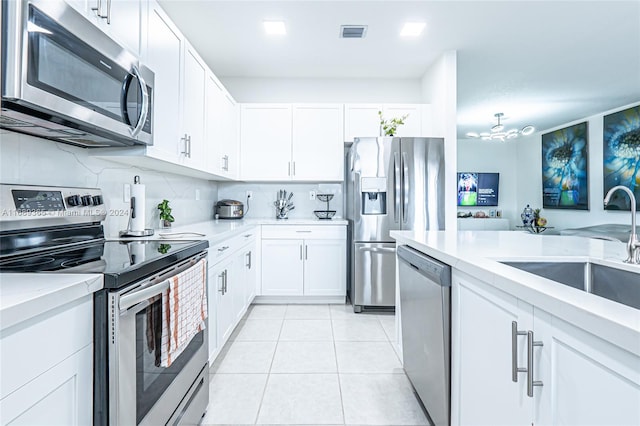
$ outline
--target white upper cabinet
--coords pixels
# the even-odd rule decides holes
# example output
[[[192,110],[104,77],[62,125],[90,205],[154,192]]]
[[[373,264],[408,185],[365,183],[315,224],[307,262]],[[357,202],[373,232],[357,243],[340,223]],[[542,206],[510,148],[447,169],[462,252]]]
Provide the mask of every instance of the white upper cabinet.
[[[377,111],[382,111],[383,117],[387,120],[394,118],[400,118],[405,115],[408,115],[404,121],[404,125],[398,126],[395,136],[404,137],[410,137],[429,136],[428,116],[430,113],[429,105],[415,104],[345,104],[344,141],[352,141],[356,137],[375,137],[380,136],[380,118]]]
[[[291,160],[292,122],[291,104],[246,104],[241,106],[241,176],[243,180],[287,180],[291,178],[292,169]]]
[[[243,180],[274,181],[341,181],[343,177],[342,105],[332,104],[303,105],[277,104],[246,104],[241,106],[241,175]]]
[[[180,154],[181,112],[182,98],[181,87],[182,75],[181,58],[184,47],[184,39],[179,31],[155,1],[149,2],[147,47],[143,58],[148,67],[155,73],[153,114],[154,140],[152,149],[160,156],[177,162]]]
[[[183,158],[184,163],[196,168],[203,168],[205,161],[205,88],[205,80],[207,69],[206,65],[191,46],[187,44],[184,61],[184,74],[183,87],[184,93],[182,107],[182,121],[183,123],[181,135],[182,146],[180,152]]]
[[[68,0],[67,2],[75,9],[84,14],[92,22],[104,32],[136,56],[140,56],[141,50],[141,34],[142,8],[147,6],[147,2],[138,0]]]
[[[237,178],[239,174],[239,133],[238,106],[213,73],[208,73],[206,81],[206,118],[205,122],[206,134],[206,168],[217,175],[230,178]]]
[[[343,106],[339,104],[322,104],[318,105],[293,105],[293,112],[292,179],[297,180],[315,180],[338,181],[343,180],[344,171],[343,122]]]
[[[353,141],[355,137],[377,137],[380,133],[380,129],[378,111],[382,110],[382,105],[370,104],[349,104],[345,106],[344,137],[345,141]]]
[[[390,120],[393,118],[400,118],[407,114],[403,125],[398,126],[396,134],[393,136],[402,137],[413,137],[424,136],[422,128],[422,121],[421,116],[422,112],[421,105],[413,104],[406,105],[383,105],[383,116],[386,120]]]

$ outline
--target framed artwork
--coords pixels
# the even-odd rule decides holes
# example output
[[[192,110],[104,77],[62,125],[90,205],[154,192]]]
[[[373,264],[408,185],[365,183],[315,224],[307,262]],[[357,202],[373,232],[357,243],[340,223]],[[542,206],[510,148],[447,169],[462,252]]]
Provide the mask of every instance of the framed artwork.
[[[604,181],[602,198],[613,186],[622,185],[628,187],[634,194],[636,198],[636,208],[640,209],[640,105],[608,115],[604,117],[603,136],[603,177]],[[607,210],[630,210],[630,200],[627,194],[622,191],[618,191],[612,195],[610,202],[606,207]]]
[[[589,210],[588,183],[588,123],[584,122],[566,128],[542,135],[542,174],[543,208]]]

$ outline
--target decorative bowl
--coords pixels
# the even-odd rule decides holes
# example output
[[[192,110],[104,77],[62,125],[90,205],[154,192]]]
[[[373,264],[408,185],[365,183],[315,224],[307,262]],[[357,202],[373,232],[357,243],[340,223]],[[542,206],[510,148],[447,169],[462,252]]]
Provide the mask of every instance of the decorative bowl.
[[[331,219],[336,213],[336,211],[332,210],[315,210],[314,213],[319,219]]]

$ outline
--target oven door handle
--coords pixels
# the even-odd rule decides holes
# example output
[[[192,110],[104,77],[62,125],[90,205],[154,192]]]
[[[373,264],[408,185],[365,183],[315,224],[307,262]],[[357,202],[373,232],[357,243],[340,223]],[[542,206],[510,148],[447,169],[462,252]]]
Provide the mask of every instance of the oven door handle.
[[[162,282],[146,288],[121,296],[119,303],[120,315],[124,315],[132,307],[141,302],[143,302],[154,297],[155,296],[160,295],[164,292],[169,289],[170,281],[167,279]]]

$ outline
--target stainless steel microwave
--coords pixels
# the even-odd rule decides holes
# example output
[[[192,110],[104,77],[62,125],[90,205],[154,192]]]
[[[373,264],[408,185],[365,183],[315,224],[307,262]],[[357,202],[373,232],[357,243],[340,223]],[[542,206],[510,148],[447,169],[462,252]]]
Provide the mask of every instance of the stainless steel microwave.
[[[119,45],[94,25],[85,17],[62,0],[2,0],[2,93],[0,127],[83,147],[121,146],[139,144],[151,145],[153,141],[153,122],[152,118],[154,73],[140,64],[138,58]]]

